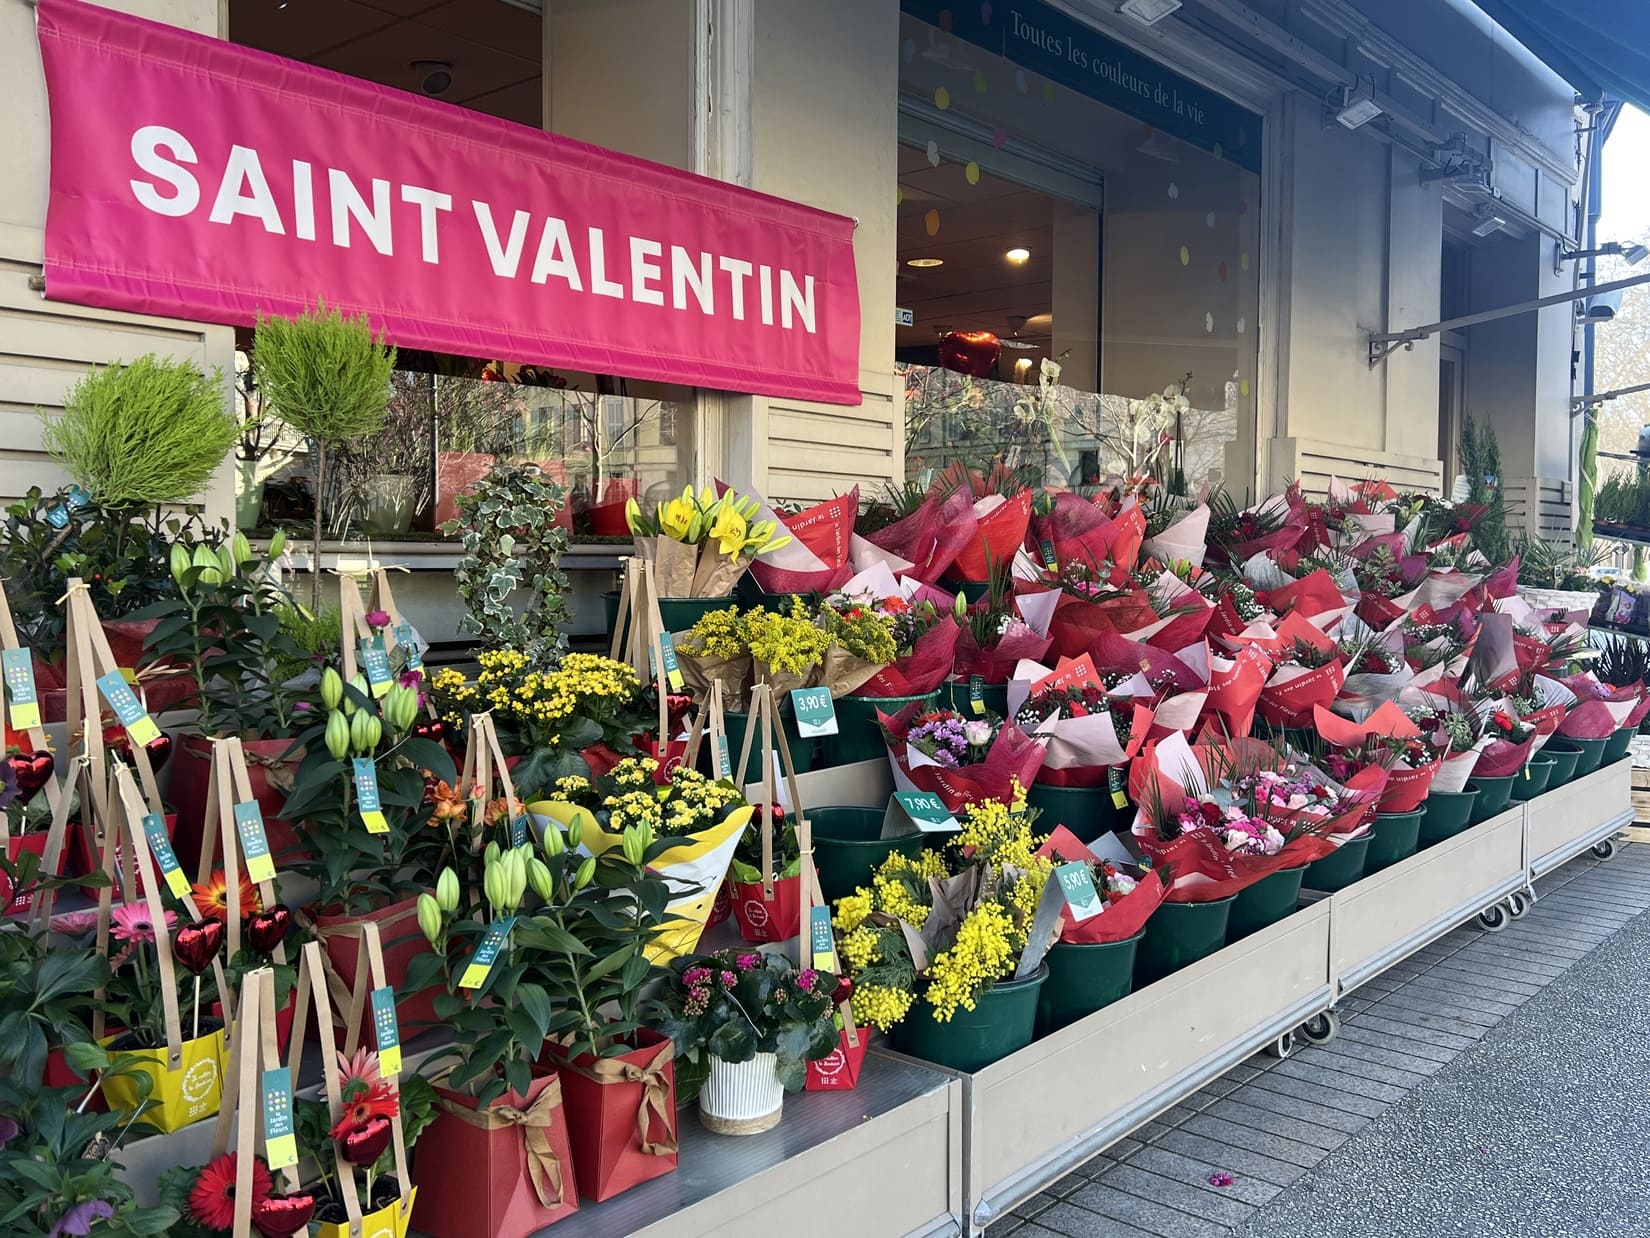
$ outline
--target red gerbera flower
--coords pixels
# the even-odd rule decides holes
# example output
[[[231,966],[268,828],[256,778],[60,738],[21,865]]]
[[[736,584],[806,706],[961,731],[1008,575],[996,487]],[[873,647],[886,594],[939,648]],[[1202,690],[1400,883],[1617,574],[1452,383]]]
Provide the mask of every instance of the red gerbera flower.
[[[237,1153],[229,1152],[206,1165],[200,1172],[190,1193],[188,1203],[191,1216],[202,1225],[213,1230],[229,1231],[234,1224]],[[271,1175],[262,1159],[254,1158],[252,1170],[252,1200],[256,1203],[269,1197],[273,1185]]]
[[[399,1112],[398,1096],[381,1077],[377,1054],[362,1048],[351,1058],[339,1052],[338,1059],[341,1076],[340,1091],[342,1099],[340,1119],[329,1132],[334,1140],[362,1127],[374,1117],[395,1118]]]

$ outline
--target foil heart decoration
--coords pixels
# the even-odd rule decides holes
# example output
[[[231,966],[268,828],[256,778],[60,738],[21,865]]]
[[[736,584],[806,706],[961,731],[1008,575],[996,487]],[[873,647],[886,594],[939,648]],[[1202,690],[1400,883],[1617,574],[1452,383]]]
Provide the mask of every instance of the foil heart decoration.
[[[1001,353],[1001,341],[996,335],[988,331],[973,331],[961,332],[951,331],[941,337],[938,348],[941,365],[948,370],[983,379],[993,376]]]
[[[252,1223],[264,1238],[288,1238],[306,1230],[315,1210],[315,1197],[310,1193],[270,1196],[252,1203]]]
[[[172,943],[174,957],[195,975],[200,975],[209,967],[224,943],[227,931],[225,922],[214,918],[207,918],[198,923],[184,923],[175,931]]]
[[[263,954],[271,954],[284,939],[291,924],[291,913],[286,906],[277,903],[267,911],[256,914],[249,918],[246,926],[248,941],[254,950]]]
[[[339,1150],[346,1161],[357,1168],[368,1168],[378,1160],[391,1140],[392,1130],[390,1119],[380,1114],[366,1119],[360,1126],[344,1134],[338,1141]]]
[[[28,803],[45,785],[55,769],[55,759],[52,753],[45,751],[12,754],[6,758],[18,787],[24,804]]]
[[[103,736],[105,746],[130,767],[136,767],[130,739],[124,727],[117,723],[104,727]],[[144,747],[153,770],[158,771],[166,762],[171,754],[173,742],[170,736],[162,733]]]
[[[441,742],[445,737],[446,729],[444,721],[440,718],[429,718],[425,717],[416,722],[411,729],[411,734],[415,737]]]

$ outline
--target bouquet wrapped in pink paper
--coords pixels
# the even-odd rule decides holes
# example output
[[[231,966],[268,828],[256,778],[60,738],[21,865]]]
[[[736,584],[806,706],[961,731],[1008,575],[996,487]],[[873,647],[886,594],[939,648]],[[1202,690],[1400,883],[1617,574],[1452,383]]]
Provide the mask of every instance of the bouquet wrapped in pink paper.
[[[1087,865],[1103,906],[1102,912],[1077,922],[1068,916],[1063,919],[1058,941],[1069,944],[1100,944],[1127,940],[1139,932],[1166,897],[1167,888],[1156,869],[1129,871],[1116,863],[1096,857],[1093,851],[1063,826],[1057,826],[1036,854],[1050,859],[1057,865],[1079,860]]]
[[[1386,702],[1361,722],[1346,720],[1319,705],[1313,712],[1314,725],[1321,738],[1331,745],[1332,753],[1322,762],[1326,773],[1343,783],[1364,765],[1375,764],[1385,769],[1387,776],[1376,810],[1383,813],[1412,812],[1425,799],[1440,766],[1440,756],[1423,738],[1419,725],[1394,703]]]
[[[1021,659],[1042,660],[1050,650],[1049,626],[1061,595],[1058,590],[1010,592],[1005,561],[999,568],[982,599],[968,607],[955,650],[954,674],[960,677],[979,675],[988,684],[1005,684]]]
[[[1487,702],[1481,713],[1483,721],[1483,733],[1491,741],[1482,751],[1474,772],[1477,777],[1502,777],[1519,773],[1533,751],[1535,729],[1522,723],[1505,700]]]
[[[878,711],[878,720],[887,742],[896,787],[903,790],[918,790],[937,794],[952,812],[959,811],[964,804],[979,800],[1011,801],[1015,786],[1030,786],[1043,760],[1045,744],[1010,724],[989,715],[984,718],[968,717],[951,710],[924,710],[921,702],[914,702],[891,716]]]
[[[958,552],[974,535],[977,522],[973,512],[973,500],[969,494],[959,491],[945,496],[931,495],[908,515],[872,532],[862,535],[855,533],[850,540],[850,560],[855,571],[862,571],[876,563],[884,563],[894,572],[931,584],[950,568]]]
[[[1087,654],[1078,659],[1063,659],[1053,669],[1029,660],[1020,662],[1008,686],[1008,707],[1016,725],[1030,736],[1047,741],[1046,754],[1035,781],[1046,785],[1091,787],[1105,784],[1110,767],[1128,764],[1143,745],[1152,724],[1153,710],[1139,698],[1111,698]]]
[[[1112,559],[1112,551],[1122,528],[1099,504],[1070,492],[1057,492],[1049,495],[1046,510],[1034,512],[1028,530],[1030,543],[1034,547],[1039,561],[1048,566],[1051,557],[1056,565],[1075,563],[1093,566],[1108,564]]]

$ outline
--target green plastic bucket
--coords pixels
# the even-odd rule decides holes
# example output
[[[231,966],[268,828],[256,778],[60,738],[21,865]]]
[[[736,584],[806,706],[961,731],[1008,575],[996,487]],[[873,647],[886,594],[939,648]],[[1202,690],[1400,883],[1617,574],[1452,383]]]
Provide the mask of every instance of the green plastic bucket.
[[[677,633],[687,630],[707,613],[736,606],[735,598],[731,594],[718,597],[692,598],[658,598],[661,621],[666,631]],[[619,613],[620,591],[614,590],[602,594],[606,630],[610,635],[620,628],[621,621]],[[621,642],[626,638],[628,627],[626,622],[624,631],[619,631]]]
[[[1469,824],[1476,825],[1504,811],[1509,800],[1514,776],[1473,777],[1468,785],[1478,788],[1478,798],[1473,808]]]
[[[965,598],[968,604],[972,605],[979,602],[986,597],[989,590],[989,581],[965,581],[955,585],[956,591]]]
[[[1538,753],[1530,758],[1522,772],[1514,777],[1510,794],[1512,801],[1522,801],[1534,798],[1546,790],[1553,766],[1553,758],[1542,753]]]
[[[1136,956],[1135,987],[1141,988],[1213,953],[1224,945],[1232,906],[1237,896],[1196,903],[1163,902],[1147,922]]]
[[[1339,845],[1333,853],[1309,864],[1303,876],[1303,884],[1306,888],[1327,893],[1337,891],[1353,884],[1364,876],[1369,850],[1373,840],[1373,832]]]
[[[1049,974],[1046,964],[1026,980],[997,982],[977,999],[974,1011],[959,1007],[949,1021],[942,1023],[933,1018],[933,1008],[920,997],[892,1031],[893,1044],[900,1052],[961,1072],[975,1072],[1030,1044],[1035,1032],[1039,993]]]
[[[1237,894],[1230,913],[1226,937],[1228,943],[1236,942],[1274,923],[1297,909],[1306,865],[1276,870]]]
[[[1607,738],[1601,761],[1601,766],[1612,764],[1628,755],[1633,737],[1636,733],[1636,727],[1620,727]]]
[[[839,731],[837,736],[826,742],[823,765],[827,767],[883,758],[887,753],[886,741],[877,722],[877,712],[892,715],[914,702],[923,702],[932,708],[936,694],[930,693],[922,696],[864,697],[853,695],[840,698],[835,703]]]
[[[1465,830],[1471,822],[1473,812],[1479,793],[1477,788],[1469,784],[1462,792],[1431,791],[1422,806],[1423,814],[1419,829],[1418,847],[1423,848],[1434,845]]]
[[[1062,825],[1086,844],[1118,828],[1121,823],[1121,815],[1107,786],[1087,787],[1061,787],[1034,783],[1027,790],[1027,803],[1041,811],[1035,827],[1039,834],[1050,833],[1058,825]]]
[[[1550,791],[1567,783],[1575,774],[1577,763],[1581,755],[1579,750],[1558,746],[1550,741],[1542,750],[1542,754],[1548,756],[1553,762],[1546,789]]]
[[[1372,838],[1366,855],[1364,875],[1373,874],[1414,854],[1418,846],[1422,819],[1427,811],[1422,807],[1407,812],[1395,813],[1376,813],[1372,823]]]
[[[940,686],[937,696],[941,707],[953,709],[965,717],[975,717],[972,707],[970,679],[949,679]],[[1007,688],[1006,684],[982,684],[982,702],[986,710],[1004,718],[1007,713]]]
[[[1132,987],[1137,948],[1144,934],[1144,930],[1129,938],[1115,942],[1092,944],[1058,943],[1052,946],[1045,959],[1048,976],[1037,998],[1036,1036],[1042,1037],[1107,1006],[1128,994]]]
[[[890,839],[880,838],[886,810],[879,808],[837,806],[813,809],[806,814],[812,828],[814,859],[823,898],[831,904],[862,886],[869,887],[872,875],[890,854],[897,852],[913,858],[923,849],[924,835],[916,834]]]
[[[816,740],[812,738],[801,738],[795,733],[796,723],[789,709],[782,707],[779,719],[780,727],[794,767],[798,774],[813,769]],[[730,763],[737,767],[749,723],[749,712],[725,711],[725,717]],[[762,737],[759,733],[752,742],[752,749],[744,776],[746,781],[759,781],[763,775],[762,764]]]
[[[1574,774],[1576,778],[1595,772],[1602,762],[1605,747],[1609,741],[1608,737],[1597,739],[1582,739],[1565,736],[1555,738],[1547,746],[1559,745],[1576,750],[1579,754]]]

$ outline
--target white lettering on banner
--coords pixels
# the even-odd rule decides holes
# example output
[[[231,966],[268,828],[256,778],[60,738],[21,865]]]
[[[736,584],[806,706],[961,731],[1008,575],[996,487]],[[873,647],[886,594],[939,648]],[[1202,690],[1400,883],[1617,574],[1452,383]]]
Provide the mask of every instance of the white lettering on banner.
[[[774,326],[776,314],[782,329],[817,333],[815,275],[669,244],[669,309],[715,317],[720,299],[733,321],[746,321],[749,286],[754,285],[757,317],[763,326]],[[611,237],[601,226],[586,226],[583,251],[577,249],[566,219],[544,215],[528,279],[539,285],[557,277],[572,291],[665,307],[665,241],[632,235]],[[443,235],[453,214],[454,196],[437,188],[370,177],[370,199],[346,170],[324,167],[331,244],[348,250],[359,233],[380,255],[395,256],[396,202],[412,209],[398,213],[403,229],[411,226],[414,211],[420,258],[426,264],[441,265]],[[189,217],[202,205],[203,179],[185,166],[201,164],[195,148],[181,132],[164,126],[146,125],[132,131],[130,157],[142,175],[128,182],[135,201],[149,212],[173,218]],[[285,203],[270,184],[256,148],[232,144],[216,183],[208,219],[231,228],[254,222],[270,235],[286,236]],[[525,208],[512,211],[507,236],[502,236],[493,203],[471,198],[473,216],[495,277],[517,280],[534,216]],[[291,159],[291,226],[296,239],[316,241],[316,167],[308,161]],[[610,243],[622,254],[609,268]],[[718,281],[727,293],[719,298]]]
[[[171,197],[162,196],[151,182],[133,179],[129,184],[139,204],[152,212],[169,217],[183,217],[192,213],[200,202],[200,188],[195,178],[181,167],[179,163],[197,163],[198,159],[192,145],[177,131],[161,126],[144,126],[134,131],[131,143],[132,156],[140,169],[172,186],[175,192]],[[165,159],[160,153],[162,147],[171,153],[173,160]]]

